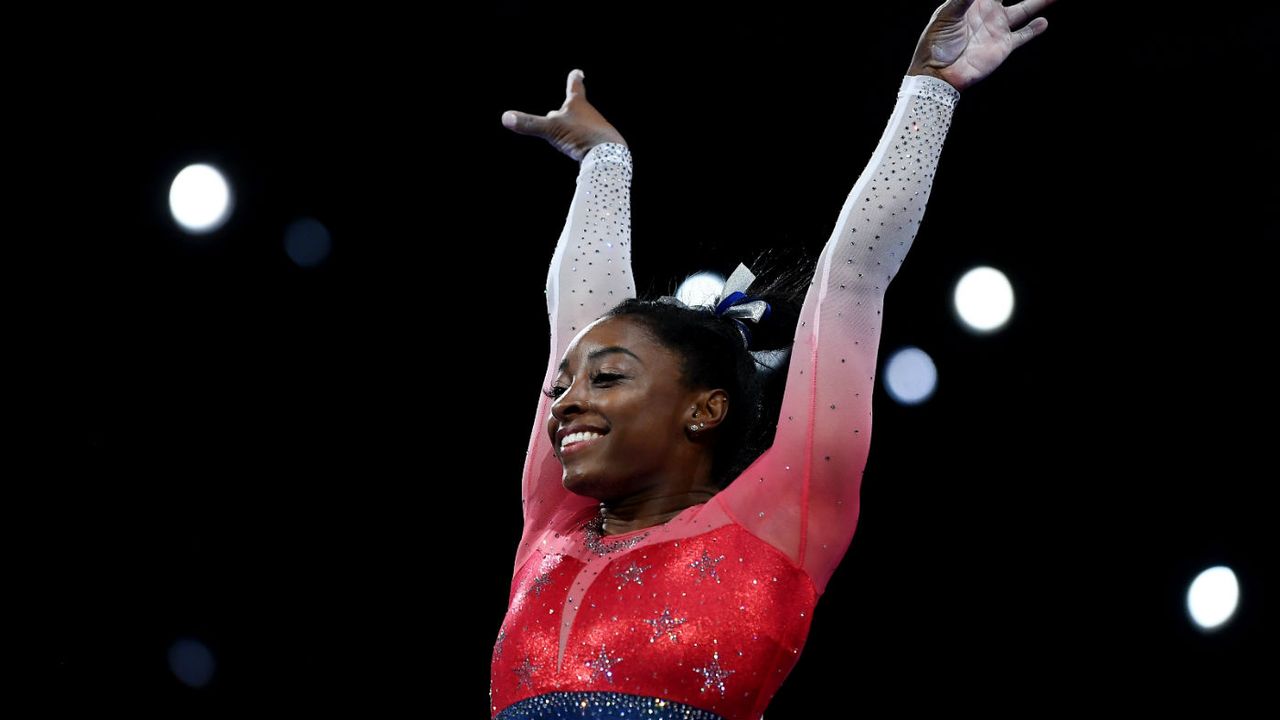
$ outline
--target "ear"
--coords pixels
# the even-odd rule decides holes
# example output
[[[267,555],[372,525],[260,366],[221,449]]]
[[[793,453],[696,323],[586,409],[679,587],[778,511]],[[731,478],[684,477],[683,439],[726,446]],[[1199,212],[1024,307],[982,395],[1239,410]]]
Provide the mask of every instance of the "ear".
[[[729,410],[729,396],[723,389],[704,390],[695,395],[689,409],[686,413],[687,425],[699,425],[699,432],[705,432],[717,426],[724,421]]]

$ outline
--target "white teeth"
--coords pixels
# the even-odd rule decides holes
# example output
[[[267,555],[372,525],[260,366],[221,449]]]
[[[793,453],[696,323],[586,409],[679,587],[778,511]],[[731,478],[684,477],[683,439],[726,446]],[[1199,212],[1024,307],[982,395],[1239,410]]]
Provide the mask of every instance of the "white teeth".
[[[564,437],[561,442],[561,450],[573,443],[589,440],[601,437],[600,433],[587,431],[569,434]]]

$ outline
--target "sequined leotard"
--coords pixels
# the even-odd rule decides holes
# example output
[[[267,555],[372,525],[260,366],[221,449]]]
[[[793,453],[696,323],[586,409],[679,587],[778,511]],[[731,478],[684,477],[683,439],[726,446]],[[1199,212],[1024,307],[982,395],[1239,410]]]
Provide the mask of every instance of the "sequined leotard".
[[[587,524],[598,515],[598,501],[563,489],[562,469],[544,428],[551,398],[541,397],[523,475],[524,531],[517,550],[507,612],[492,653],[491,716],[497,718],[692,718],[757,720],[797,660],[806,639],[815,604],[851,542],[859,514],[859,491],[871,434],[873,385],[884,294],[914,240],[958,94],[949,84],[928,77],[908,76],[872,159],[855,184],[821,254],[797,327],[774,444],[731,484],[706,503],[689,507],[665,524],[601,538]],[[552,336],[545,385],[551,385],[566,347],[581,328],[636,291],[630,268],[630,152],[623,144],[601,144],[584,156],[569,214],[552,259],[546,289]]]

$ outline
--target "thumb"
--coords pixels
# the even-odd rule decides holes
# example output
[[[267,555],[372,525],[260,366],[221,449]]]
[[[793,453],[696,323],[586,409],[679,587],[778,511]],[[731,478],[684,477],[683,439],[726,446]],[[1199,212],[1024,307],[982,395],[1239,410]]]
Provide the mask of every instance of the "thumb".
[[[514,132],[521,134],[537,134],[540,128],[540,122],[544,119],[518,111],[510,110],[503,113],[501,120],[503,125]]]
[[[585,77],[585,73],[580,69],[574,69],[568,74],[566,85],[566,99],[576,95],[585,96],[586,92],[584,83]]]

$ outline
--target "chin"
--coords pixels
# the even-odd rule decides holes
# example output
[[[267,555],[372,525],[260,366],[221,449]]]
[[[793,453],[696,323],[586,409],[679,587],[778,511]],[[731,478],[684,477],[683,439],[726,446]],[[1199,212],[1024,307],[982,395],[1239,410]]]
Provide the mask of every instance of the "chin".
[[[566,474],[561,481],[565,490],[574,494],[603,501],[609,496],[599,480],[595,478]]]
[[[567,476],[561,481],[564,489],[574,494],[589,497],[596,497],[595,489],[596,485],[587,479],[568,477]]]

